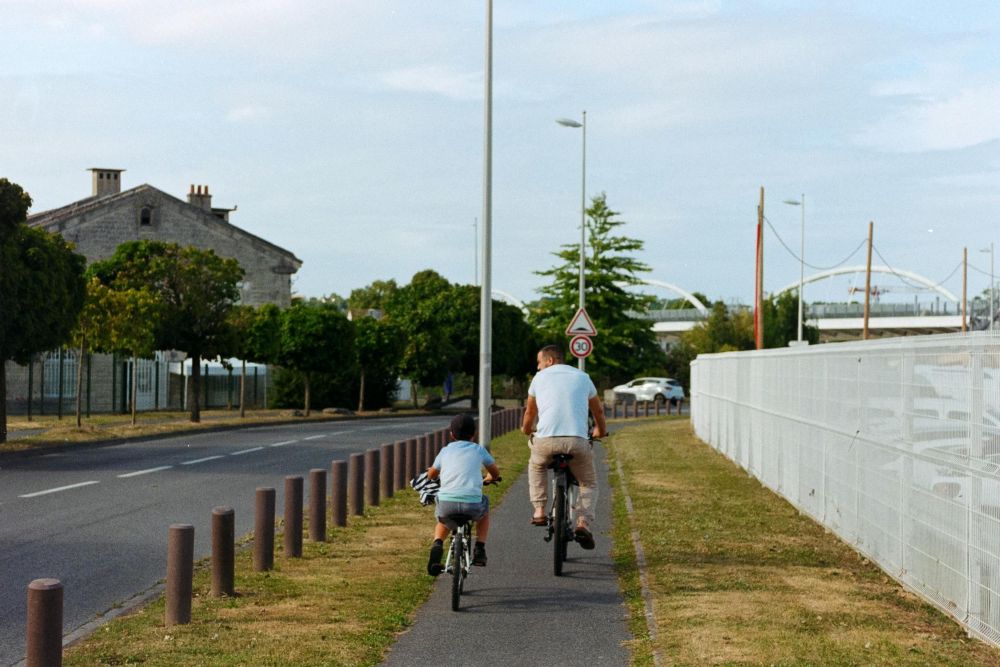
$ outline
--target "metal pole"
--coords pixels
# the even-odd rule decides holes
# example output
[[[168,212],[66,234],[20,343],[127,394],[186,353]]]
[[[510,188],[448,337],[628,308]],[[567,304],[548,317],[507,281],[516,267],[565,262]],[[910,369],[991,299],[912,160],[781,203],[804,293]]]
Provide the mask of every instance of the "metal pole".
[[[805,199],[803,193],[800,200],[801,204],[800,254],[800,280],[799,285],[797,341],[802,343],[803,337],[803,305],[804,297],[803,293],[804,281],[804,234],[805,212]]]
[[[989,324],[989,330],[993,331],[994,327],[995,312],[994,289],[994,244],[992,241],[990,244],[990,306],[989,315],[990,319]]]
[[[585,306],[585,291],[586,279],[585,281],[586,229],[585,225],[586,217],[586,111],[582,111],[582,177],[581,200],[581,234],[579,264],[579,308],[583,309]],[[581,371],[585,370],[585,358],[581,356],[578,360],[578,367]]]
[[[491,286],[492,184],[492,25],[493,5],[492,0],[486,0],[485,59],[485,73],[483,199],[482,261],[483,267],[481,294],[479,389],[479,443],[486,448],[490,448],[490,438],[489,421],[491,405],[492,347],[492,290]]]
[[[962,302],[962,317],[961,330],[963,333],[967,331],[967,270],[968,266],[967,251],[967,246],[963,250],[963,279]]]
[[[868,234],[868,244],[866,270],[865,295],[863,315],[863,326],[862,339],[867,341],[869,333],[870,300],[871,288],[871,269],[872,251],[873,229],[873,222],[870,220]]]

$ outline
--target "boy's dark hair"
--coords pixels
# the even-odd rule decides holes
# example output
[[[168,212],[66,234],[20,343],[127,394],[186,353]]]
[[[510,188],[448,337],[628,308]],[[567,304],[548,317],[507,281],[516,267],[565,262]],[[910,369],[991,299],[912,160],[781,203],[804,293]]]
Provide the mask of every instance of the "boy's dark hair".
[[[476,429],[476,422],[472,415],[468,413],[463,413],[455,416],[451,421],[450,429],[453,436],[459,440],[470,440],[475,435]]]

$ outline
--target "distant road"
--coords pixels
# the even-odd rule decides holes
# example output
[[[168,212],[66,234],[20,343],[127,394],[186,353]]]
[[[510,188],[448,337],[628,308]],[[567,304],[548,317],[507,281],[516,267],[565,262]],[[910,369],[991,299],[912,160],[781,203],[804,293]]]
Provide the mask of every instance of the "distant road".
[[[50,576],[64,582],[65,630],[69,632],[151,587],[165,576],[167,532],[171,523],[189,523],[195,526],[195,557],[209,556],[211,511],[218,506],[234,507],[237,537],[252,531],[255,488],[265,486],[277,489],[277,516],[282,514],[284,477],[293,474],[307,478],[310,468],[329,468],[330,462],[384,443],[418,435],[447,426],[448,416],[387,419],[309,423],[200,434],[185,434],[146,442],[66,451],[22,459],[0,460],[0,648],[0,665],[13,665],[24,656],[26,591],[31,580]]]

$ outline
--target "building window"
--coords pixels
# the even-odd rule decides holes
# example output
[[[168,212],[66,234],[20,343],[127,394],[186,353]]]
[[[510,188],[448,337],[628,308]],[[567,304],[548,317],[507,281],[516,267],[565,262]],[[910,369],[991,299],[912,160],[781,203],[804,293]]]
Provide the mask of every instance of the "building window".
[[[142,208],[140,212],[140,225],[144,226],[148,226],[152,224],[153,214],[153,209],[147,206]]]

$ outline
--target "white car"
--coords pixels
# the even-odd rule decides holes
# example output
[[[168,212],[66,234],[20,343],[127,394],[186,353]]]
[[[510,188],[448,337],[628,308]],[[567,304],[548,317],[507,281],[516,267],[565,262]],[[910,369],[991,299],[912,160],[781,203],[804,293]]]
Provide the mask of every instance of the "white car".
[[[686,398],[683,388],[674,378],[652,377],[644,377],[635,379],[627,383],[613,388],[616,400],[639,401],[654,401],[660,403],[668,401],[674,402]]]

